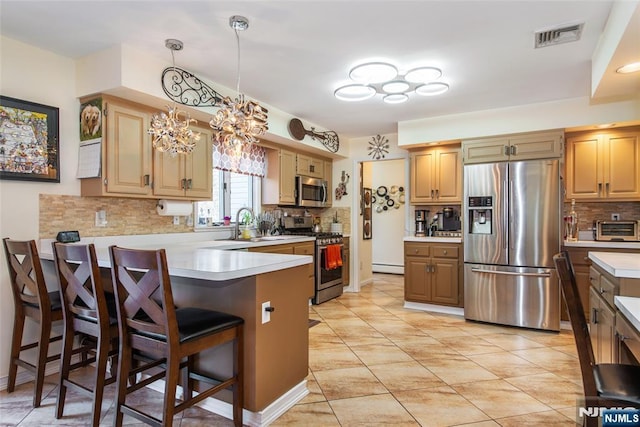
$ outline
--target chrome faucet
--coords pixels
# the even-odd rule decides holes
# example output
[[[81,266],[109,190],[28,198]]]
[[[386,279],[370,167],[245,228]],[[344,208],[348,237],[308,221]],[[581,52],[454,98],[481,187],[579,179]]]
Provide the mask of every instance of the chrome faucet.
[[[254,218],[254,214],[253,210],[249,207],[241,207],[237,212],[236,216],[235,229],[235,234],[234,239],[238,239],[240,238],[239,227],[239,223],[240,213],[243,211],[247,211],[249,212],[251,216],[251,220],[249,221],[253,222]]]

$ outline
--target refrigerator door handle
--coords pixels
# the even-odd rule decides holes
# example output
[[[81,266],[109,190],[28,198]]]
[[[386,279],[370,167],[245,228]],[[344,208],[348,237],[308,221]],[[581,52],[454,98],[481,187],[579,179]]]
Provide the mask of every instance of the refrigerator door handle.
[[[504,271],[491,270],[487,270],[479,268],[472,268],[471,271],[474,272],[491,274],[502,275],[517,276],[540,277],[550,277],[551,275],[549,272],[541,273],[514,272]]]
[[[508,247],[508,238],[509,233],[508,229],[509,223],[509,218],[507,214],[509,211],[509,201],[507,195],[507,185],[508,181],[506,179],[503,183],[502,191],[503,203],[503,214],[504,212],[503,219],[503,248],[506,250]]]
[[[511,207],[509,210],[509,227],[508,231],[510,251],[515,250],[514,242],[515,240],[514,235],[515,237],[515,232],[513,228],[514,224],[513,209],[514,211],[513,205]],[[514,200],[513,185],[513,180],[509,179],[509,203],[512,204]],[[510,262],[513,262],[510,257]]]

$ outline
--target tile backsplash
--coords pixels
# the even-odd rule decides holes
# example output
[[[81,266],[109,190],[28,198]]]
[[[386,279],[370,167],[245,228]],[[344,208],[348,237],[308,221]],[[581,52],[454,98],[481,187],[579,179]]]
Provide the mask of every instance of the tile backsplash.
[[[579,230],[585,230],[592,229],[594,220],[611,220],[611,214],[616,213],[620,214],[620,220],[636,220],[640,219],[640,202],[584,202],[576,201],[575,207],[578,217]],[[565,202],[564,207],[563,216],[568,214],[571,210],[571,202]]]

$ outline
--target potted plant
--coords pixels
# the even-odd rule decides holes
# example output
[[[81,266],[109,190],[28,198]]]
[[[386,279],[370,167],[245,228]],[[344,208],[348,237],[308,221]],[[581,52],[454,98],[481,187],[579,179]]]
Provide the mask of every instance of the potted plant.
[[[231,217],[229,216],[224,216],[223,219],[223,224],[226,226],[230,225],[230,223]]]

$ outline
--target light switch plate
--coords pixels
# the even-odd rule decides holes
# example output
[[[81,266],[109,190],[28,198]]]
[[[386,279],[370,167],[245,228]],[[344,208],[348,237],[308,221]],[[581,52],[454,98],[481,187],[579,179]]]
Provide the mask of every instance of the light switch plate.
[[[266,310],[268,309],[266,308],[270,307],[270,301],[269,301],[262,303],[262,324],[268,323],[270,320],[270,316],[271,312]]]

